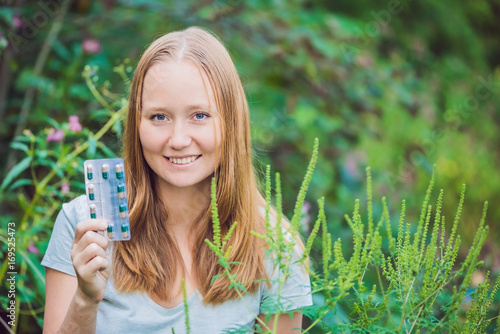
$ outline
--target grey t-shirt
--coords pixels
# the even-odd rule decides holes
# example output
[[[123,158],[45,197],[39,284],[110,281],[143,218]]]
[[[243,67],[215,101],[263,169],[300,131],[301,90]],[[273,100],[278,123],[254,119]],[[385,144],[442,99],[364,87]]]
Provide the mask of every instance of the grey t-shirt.
[[[281,290],[279,301],[277,300],[278,290],[277,278],[280,274],[278,270],[274,270],[272,261],[266,260],[265,265],[272,282],[271,290],[264,282],[256,294],[246,294],[243,299],[231,300],[215,306],[203,304],[201,295],[197,290],[187,298],[188,311],[190,329],[192,334],[205,333],[211,334],[224,333],[244,333],[253,332],[256,316],[263,312],[265,305],[282,305],[282,309],[288,311],[312,305],[311,289],[308,275],[298,262],[290,263],[290,275],[285,282]],[[185,309],[183,303],[171,309],[165,308],[157,304],[144,293],[133,293],[127,294],[116,292],[112,278],[107,283],[104,298],[99,306],[97,316],[97,333],[172,333],[174,328],[176,334],[186,333]],[[42,261],[42,265],[76,277],[70,255],[71,248],[77,223],[87,219],[85,195],[83,195],[64,205],[56,220],[47,251]]]

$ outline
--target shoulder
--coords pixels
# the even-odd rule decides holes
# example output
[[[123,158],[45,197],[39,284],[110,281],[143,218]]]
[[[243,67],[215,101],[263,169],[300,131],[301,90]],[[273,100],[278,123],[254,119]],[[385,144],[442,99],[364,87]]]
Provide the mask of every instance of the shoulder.
[[[62,210],[68,215],[75,216],[73,215],[79,216],[83,215],[84,216],[86,212],[86,199],[85,195],[81,195],[62,205]]]
[[[60,218],[65,218],[75,229],[77,223],[87,218],[87,211],[86,213],[87,208],[86,199],[85,195],[82,195],[75,198],[69,202],[63,204],[62,209],[59,215],[64,217],[57,217]]]
[[[85,195],[82,195],[75,198],[69,202],[63,204],[61,209],[56,219],[54,226],[52,235],[58,237],[69,237],[73,238],[76,228],[77,224],[81,221],[88,219],[86,199]]]

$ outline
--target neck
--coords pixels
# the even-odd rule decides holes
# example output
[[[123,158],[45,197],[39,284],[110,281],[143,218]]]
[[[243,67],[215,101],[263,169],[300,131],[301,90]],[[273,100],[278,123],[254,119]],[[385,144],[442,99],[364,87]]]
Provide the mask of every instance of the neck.
[[[188,187],[179,188],[165,182],[159,182],[158,187],[159,193],[166,207],[169,214],[168,221],[166,221],[167,228],[171,230],[175,233],[183,231],[183,234],[187,233],[195,222],[196,218],[210,206],[210,178],[206,178],[208,179],[199,184]]]

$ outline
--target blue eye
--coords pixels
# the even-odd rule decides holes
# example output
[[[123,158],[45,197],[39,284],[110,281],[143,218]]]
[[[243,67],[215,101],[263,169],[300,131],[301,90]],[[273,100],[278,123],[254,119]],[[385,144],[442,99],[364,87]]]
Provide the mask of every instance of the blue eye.
[[[202,120],[208,117],[210,115],[208,115],[204,113],[196,113],[194,117],[195,117],[196,120]]]
[[[157,115],[152,115],[151,118],[152,120],[157,121],[162,121],[166,120],[166,119],[165,115],[159,114],[155,114]]]

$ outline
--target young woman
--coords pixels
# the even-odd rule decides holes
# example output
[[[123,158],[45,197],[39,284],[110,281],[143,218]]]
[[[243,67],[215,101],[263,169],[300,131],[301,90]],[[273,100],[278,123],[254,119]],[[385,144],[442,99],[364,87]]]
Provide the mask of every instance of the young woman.
[[[276,319],[264,316],[265,306],[278,303],[273,299],[278,293],[276,276],[279,271],[267,257],[262,240],[252,235],[251,230],[265,234],[264,201],[258,189],[252,164],[248,106],[238,74],[227,51],[218,39],[203,29],[194,27],[165,35],[153,42],[140,59],[132,82],[123,146],[131,229],[131,241],[111,243],[102,235],[93,231],[105,230],[107,225],[103,220],[88,220],[85,196],[81,196],[64,205],[56,221],[48,249],[42,263],[46,268],[46,302],[44,333],[186,333],[186,322],[181,279],[185,279],[190,333],[253,332],[255,322],[261,326]],[[205,239],[213,240],[213,227],[211,218],[210,189],[212,177],[216,180],[216,196],[222,236],[237,221],[234,232],[228,242],[233,272],[247,290],[241,299],[223,274],[217,258],[205,243]],[[281,304],[290,312],[311,304],[309,279],[301,263],[290,263],[290,275],[280,290]],[[299,311],[278,315],[278,333],[300,333],[302,316]]]

